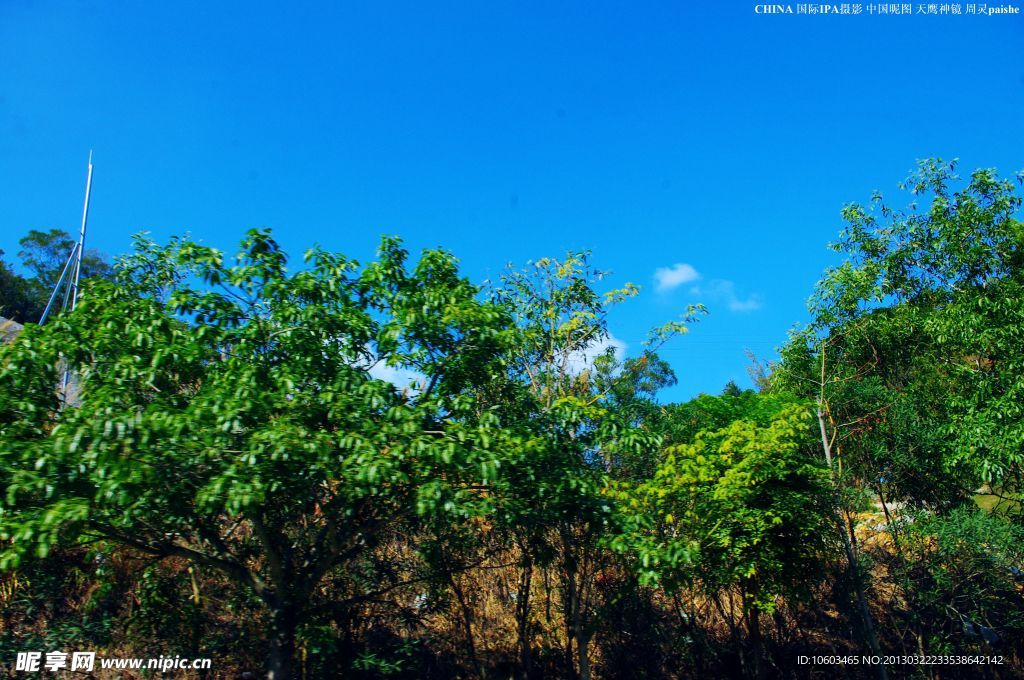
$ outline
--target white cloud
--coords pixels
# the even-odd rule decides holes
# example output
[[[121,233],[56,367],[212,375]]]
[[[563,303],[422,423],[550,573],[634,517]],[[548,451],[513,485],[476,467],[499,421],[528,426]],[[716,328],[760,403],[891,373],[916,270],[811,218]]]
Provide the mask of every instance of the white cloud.
[[[400,367],[395,367],[387,365],[384,361],[378,361],[369,368],[368,373],[372,378],[389,382],[401,389],[408,387],[416,382],[420,388],[426,384],[426,376],[416,371]]]
[[[653,275],[656,282],[656,290],[659,292],[665,292],[687,283],[700,279],[700,275],[692,265],[684,263],[676,263],[674,266],[658,268]]]
[[[755,311],[761,308],[762,305],[760,297],[761,296],[753,295],[744,300],[736,298],[730,300],[728,304],[731,311],[738,312],[744,312]]]
[[[391,383],[400,389],[408,388],[415,383],[421,388],[426,385],[427,380],[425,375],[417,371],[405,367],[388,365],[384,359],[378,357],[371,344],[363,345],[363,351],[360,358],[355,365],[368,373],[371,378]],[[413,394],[418,390],[412,390]]]
[[[608,348],[613,348],[613,353],[616,360],[620,362],[624,359],[627,344],[610,333],[608,336],[590,343],[585,349],[577,350],[569,355],[567,369],[572,375],[577,375],[585,370],[591,369],[595,360],[607,352]]]
[[[690,292],[696,295],[706,294],[711,300],[725,304],[731,312],[751,312],[760,309],[762,305],[761,296],[754,294],[744,297],[739,296],[734,282],[722,279],[711,280],[705,287],[694,287]]]

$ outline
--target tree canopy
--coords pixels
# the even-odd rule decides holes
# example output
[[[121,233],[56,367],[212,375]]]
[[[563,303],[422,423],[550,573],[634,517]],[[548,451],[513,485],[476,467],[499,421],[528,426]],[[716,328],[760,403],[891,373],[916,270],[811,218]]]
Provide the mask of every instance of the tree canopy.
[[[1019,187],[985,169],[960,180],[954,164],[928,159],[904,185],[911,203],[900,210],[880,194],[842,210],[846,226],[834,248],[843,258],[814,288],[807,325],[794,329],[775,362],[757,366],[754,390],[729,381],[720,393],[664,404],[659,391],[685,378],[686,361],[671,364],[658,354],[709,311],[698,305],[652,330],[640,349],[627,354],[611,333],[612,310],[637,296],[638,286],[610,282],[585,251],[534,260],[483,286],[467,280],[448,251],[428,249],[413,258],[397,238],[386,237],[370,263],[315,247],[291,261],[268,230],[250,230],[233,257],[186,237],[161,245],[143,237],[111,267],[90,254],[78,306],[36,326],[36,314],[72,243],[63,231],[31,231],[20,243],[27,279],[0,261],[0,301],[6,314],[29,322],[0,346],[0,651],[94,647],[107,655],[212,655],[222,676],[262,668],[272,680],[314,677],[386,678],[806,677],[802,656],[970,655],[942,677],[977,677],[993,667],[976,660],[1000,653],[1010,674],[1024,668],[1021,482],[1024,475],[1024,235]],[[875,661],[847,672],[886,677],[908,669]],[[77,399],[64,400],[63,375],[75,376]]]

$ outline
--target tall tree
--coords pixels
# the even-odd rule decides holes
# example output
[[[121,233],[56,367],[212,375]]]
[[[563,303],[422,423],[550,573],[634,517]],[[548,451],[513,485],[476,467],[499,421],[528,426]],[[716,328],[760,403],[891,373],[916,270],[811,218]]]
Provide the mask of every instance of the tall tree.
[[[993,170],[977,170],[965,181],[956,174],[956,164],[935,159],[921,162],[917,172],[900,186],[915,197],[907,209],[896,210],[878,193],[868,206],[853,203],[842,211],[847,226],[834,248],[848,257],[845,263],[827,272],[812,301],[816,337],[845,336],[842,346],[834,341],[835,358],[852,368],[860,363],[860,374],[904,394],[915,393],[921,410],[944,413],[943,438],[948,441],[942,460],[948,470],[960,470],[963,487],[969,490],[984,482],[1019,487],[1024,471],[1024,366],[1019,350],[1024,336],[1024,224],[1020,220],[1022,196],[1012,181],[999,178]]]
[[[57,229],[47,231],[31,230],[19,241],[21,248],[18,253],[24,267],[31,272],[32,276],[22,276],[0,259],[0,315],[14,319],[21,323],[38,322],[63,268],[67,262],[76,242],[67,232]],[[83,255],[81,279],[86,280],[93,278],[110,279],[113,274],[113,269],[103,254],[93,248]]]
[[[1022,201],[1018,188],[991,170],[977,170],[965,181],[956,174],[956,164],[929,158],[900,186],[914,197],[905,209],[896,209],[878,192],[868,205],[850,204],[841,212],[847,225],[833,249],[845,255],[844,263],[827,271],[811,299],[812,325],[794,335],[772,377],[773,386],[794,390],[818,401],[822,443],[844,488],[875,494],[900,553],[897,524],[889,514],[890,503],[897,501],[944,513],[971,500],[979,486],[988,483],[1011,495],[1020,489],[1024,464],[1024,367],[1017,349],[1024,339],[1024,227],[1019,218]],[[852,555],[853,525],[847,504],[848,553]]]
[[[656,449],[660,439],[642,426],[643,416],[650,411],[649,399],[661,387],[675,380],[671,370],[653,351],[685,327],[703,309],[692,309],[683,321],[669,323],[653,332],[643,355],[634,359],[618,358],[608,327],[609,308],[635,296],[639,289],[631,284],[600,294],[597,287],[606,274],[591,266],[588,253],[568,253],[564,259],[543,258],[521,271],[509,271],[493,294],[514,316],[517,338],[507,363],[511,382],[519,387],[520,418],[534,442],[517,474],[528,472],[515,498],[522,513],[509,525],[518,542],[522,561],[519,597],[521,676],[528,676],[531,662],[530,599],[531,574],[537,564],[554,566],[560,588],[564,630],[564,672],[571,677],[590,679],[590,642],[595,629],[593,617],[597,607],[595,581],[607,557],[601,546],[611,509],[601,492],[612,469],[635,463],[645,450]]]
[[[21,249],[18,254],[24,266],[34,273],[36,279],[43,285],[54,285],[77,241],[65,231],[58,229],[51,229],[47,231],[32,229],[19,242]],[[112,267],[99,250],[89,249],[82,254],[82,278],[110,278],[113,273]]]
[[[359,605],[424,577],[395,570],[375,552],[386,541],[403,535],[411,552],[428,552],[415,527],[455,525],[488,511],[487,485],[496,477],[503,452],[515,448],[503,435],[494,411],[477,409],[474,394],[498,368],[507,316],[497,306],[477,300],[477,289],[459,276],[452,256],[428,250],[413,268],[397,240],[384,240],[378,260],[364,267],[340,255],[315,249],[306,254],[306,267],[289,274],[285,255],[266,231],[251,231],[233,264],[217,250],[178,238],[165,248],[140,239],[135,253],[121,261],[116,285],[94,280],[75,311],[41,327],[29,327],[16,341],[0,350],[0,532],[3,567],[14,566],[29,553],[44,555],[58,542],[103,540],[155,559],[181,558],[221,575],[263,605],[269,631],[268,678],[292,678],[297,627],[304,623],[345,619]],[[61,408],[54,391],[59,356],[80,376],[81,406]],[[404,388],[372,377],[380,364],[418,374],[416,384]]]
[[[609,486],[609,495],[617,501],[624,531],[611,542],[616,549],[632,556],[643,583],[659,584],[671,593],[685,587],[698,589],[711,599],[735,588],[741,592],[742,619],[751,648],[747,659],[750,676],[759,677],[766,675],[760,617],[775,610],[778,596],[808,600],[812,588],[822,580],[824,562],[834,544],[832,526],[834,515],[827,472],[810,454],[813,440],[810,405],[791,399],[752,394],[741,402],[736,396],[701,397],[699,409],[731,411],[738,416],[727,424],[697,431],[690,440],[668,446],[653,476],[641,482],[618,482]],[[712,409],[709,401],[722,401],[721,409]]]

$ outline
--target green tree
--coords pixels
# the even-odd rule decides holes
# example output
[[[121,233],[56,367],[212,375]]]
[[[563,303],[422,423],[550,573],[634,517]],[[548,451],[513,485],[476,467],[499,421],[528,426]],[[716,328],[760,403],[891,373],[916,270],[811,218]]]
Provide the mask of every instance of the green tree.
[[[740,396],[744,391],[739,387],[735,381],[730,379],[723,388],[722,392],[721,394],[725,396]]]
[[[291,678],[298,627],[348,617],[356,606],[428,576],[396,570],[376,553],[382,544],[401,536],[412,553],[428,553],[423,525],[454,526],[488,512],[492,502],[484,491],[497,475],[504,452],[517,447],[504,437],[494,410],[479,410],[475,394],[498,368],[507,318],[498,306],[478,301],[477,289],[459,276],[452,256],[428,250],[412,269],[398,241],[385,239],[377,261],[366,266],[317,248],[306,254],[306,267],[289,274],[284,254],[267,232],[251,231],[233,264],[217,250],[176,238],[167,248],[139,240],[135,254],[120,261],[117,285],[93,280],[75,311],[41,327],[29,326],[14,343],[0,349],[0,532],[3,566],[10,569],[31,554],[44,555],[57,543],[101,540],[155,559],[182,558],[229,580],[263,607],[269,631],[269,678]],[[62,408],[54,393],[60,356],[80,378],[81,406]],[[373,377],[374,367],[384,365],[421,375],[416,385],[404,388]]]
[[[591,674],[589,650],[599,604],[595,585],[598,573],[606,566],[608,557],[601,544],[612,512],[601,492],[608,476],[636,466],[648,451],[657,449],[661,440],[644,422],[654,409],[651,399],[658,389],[675,381],[670,367],[654,353],[658,346],[682,332],[701,310],[690,310],[683,321],[670,323],[654,331],[640,357],[628,359],[617,358],[608,328],[608,310],[638,294],[638,287],[629,284],[602,294],[596,290],[606,274],[591,266],[588,253],[568,253],[564,259],[545,258],[529,264],[524,271],[509,271],[493,294],[513,314],[517,336],[507,361],[509,382],[517,397],[505,400],[505,412],[513,413],[530,444],[511,473],[517,480],[509,486],[507,526],[518,546],[521,559],[518,607],[521,677],[529,676],[531,663],[530,594],[534,566],[554,566],[561,596],[565,644],[563,666],[565,675],[587,680]]]
[[[916,198],[906,210],[895,210],[877,193],[869,206],[851,204],[842,211],[847,225],[834,249],[847,255],[847,261],[826,273],[812,300],[814,339],[843,337],[842,342],[829,342],[834,351],[831,362],[845,364],[850,375],[872,379],[902,394],[914,394],[919,411],[938,415],[930,420],[942,423],[943,464],[949,472],[955,470],[965,491],[985,482],[1019,488],[1024,467],[1024,368],[1019,348],[1024,340],[1024,226],[1019,219],[1023,197],[1011,181],[999,178],[993,170],[977,170],[964,182],[955,174],[956,162],[947,164],[938,159],[922,161],[917,172],[901,185]]]
[[[956,163],[925,159],[901,187],[914,195],[906,209],[895,209],[877,192],[868,205],[850,204],[841,212],[847,225],[833,249],[847,256],[842,264],[826,272],[809,303],[814,318],[809,328],[794,334],[772,376],[772,387],[794,391],[817,401],[824,454],[834,460],[849,530],[847,550],[853,568],[857,560],[852,544],[852,500],[863,490],[876,495],[894,539],[898,559],[906,559],[889,506],[895,500],[944,514],[969,500],[983,482],[1011,493],[1020,488],[1024,443],[1024,368],[1017,349],[1022,341],[1024,230],[1019,219],[1022,198],[1012,182],[999,179],[993,170],[977,170],[966,181],[955,175]]]
[[[0,259],[0,315],[13,319],[21,323],[34,323],[39,321],[54,287],[76,243],[67,232],[55,228],[48,231],[31,230],[19,241],[21,248],[18,253],[24,267],[33,274],[29,277],[18,275],[7,263]],[[93,278],[110,279],[113,275],[113,269],[103,254],[92,248],[83,255],[81,279],[86,280]],[[5,254],[0,250],[0,258]]]
[[[605,472],[602,445],[607,436],[605,412],[595,392],[594,361],[611,355],[614,349],[598,350],[608,339],[606,305],[632,297],[638,289],[631,285],[601,297],[594,286],[604,275],[592,267],[587,253],[569,253],[564,260],[545,258],[529,264],[524,271],[509,271],[493,294],[496,300],[513,312],[517,336],[508,359],[509,380],[516,393],[517,418],[532,443],[511,473],[517,478],[506,504],[506,524],[520,552],[520,575],[517,598],[521,677],[530,677],[532,662],[531,591],[534,568],[555,565],[560,587],[565,631],[564,673],[589,678],[589,641],[592,634],[588,620],[592,607],[593,581],[599,555],[597,540],[608,512],[599,495]]]
[[[919,643],[919,652],[932,654],[961,653],[973,649],[979,654],[989,654],[994,646],[1006,652],[1015,648],[1019,651],[1024,635],[1024,595],[1020,588],[1020,565],[1024,564],[1024,531],[999,517],[971,507],[960,507],[944,515],[918,514],[915,521],[906,523],[902,544],[908,558],[896,566],[895,582],[903,596],[906,608],[903,618]]]
[[[748,417],[696,433],[691,441],[668,446],[654,476],[640,484],[616,483],[608,487],[625,517],[620,520],[627,530],[612,540],[612,547],[633,556],[643,584],[659,584],[671,592],[684,587],[696,587],[714,599],[723,591],[736,587],[741,590],[743,618],[751,645],[750,672],[756,677],[764,674],[760,613],[772,613],[780,596],[807,600],[812,586],[822,581],[825,556],[834,548],[834,511],[827,471],[808,454],[813,439],[810,408],[803,403],[754,395]],[[702,397],[700,401],[721,400],[727,410],[738,397]]]
[[[0,250],[0,316],[14,320],[22,324],[29,321],[38,321],[44,307],[38,300],[32,282],[17,274],[3,259],[4,252]]]
[[[55,284],[77,241],[65,231],[58,229],[51,229],[47,231],[32,229],[19,242],[21,249],[18,254],[24,266],[33,272],[40,284],[51,287]],[[81,278],[100,278],[109,279],[113,274],[113,269],[101,252],[90,248],[83,253]]]

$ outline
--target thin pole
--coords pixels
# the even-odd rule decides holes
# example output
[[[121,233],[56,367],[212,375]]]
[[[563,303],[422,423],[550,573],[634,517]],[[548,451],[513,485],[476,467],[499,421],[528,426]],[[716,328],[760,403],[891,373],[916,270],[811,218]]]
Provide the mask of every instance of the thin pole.
[[[92,150],[90,150],[87,175],[87,180],[79,240],[75,249],[76,253],[73,278],[68,291],[70,295],[70,308],[73,312],[76,307],[84,248],[89,204],[90,200],[93,170],[92,155]],[[70,366],[65,362],[65,367],[61,389],[62,402],[67,405],[69,400]],[[67,295],[63,306],[67,309]]]
[[[68,273],[72,266],[76,256],[78,248],[78,243],[73,248],[52,293],[41,317],[39,322],[39,326],[45,323],[48,317],[60,290],[64,283]]]
[[[84,247],[88,213],[91,191],[91,187],[93,171],[92,154],[92,150],[90,150],[88,165],[87,180],[79,240],[77,251],[78,251],[72,287],[71,309],[74,310],[77,302],[78,291],[82,260],[84,253]]]

